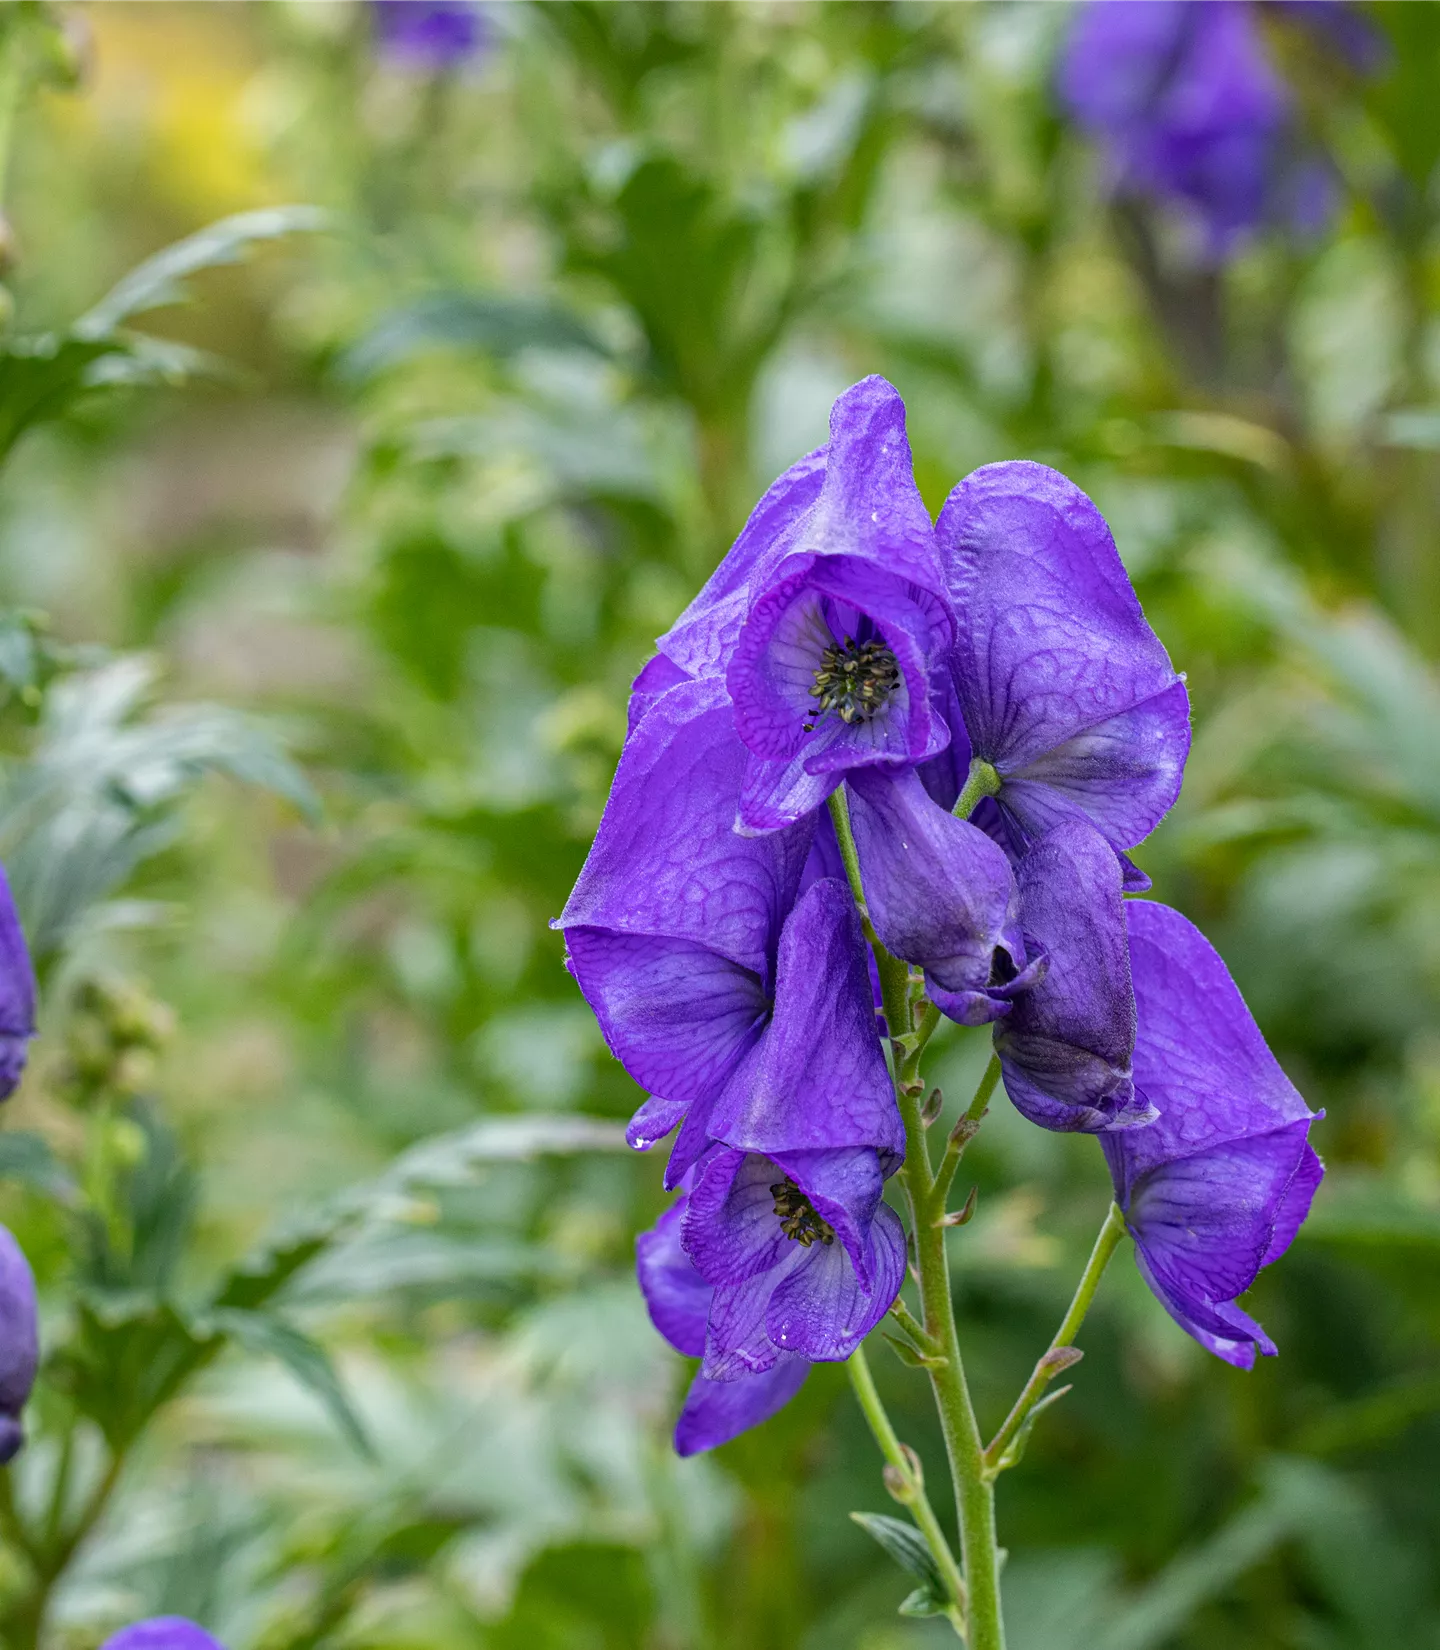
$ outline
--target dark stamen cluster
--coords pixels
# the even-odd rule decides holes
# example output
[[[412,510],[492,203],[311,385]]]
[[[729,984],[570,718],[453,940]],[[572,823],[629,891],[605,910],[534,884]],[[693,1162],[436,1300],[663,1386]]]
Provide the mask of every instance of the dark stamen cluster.
[[[858,645],[848,635],[843,643],[834,642],[824,650],[810,693],[818,702],[818,716],[833,711],[848,725],[873,718],[900,682],[900,672],[894,653],[881,641],[873,639]]]
[[[826,1246],[834,1242],[834,1229],[815,1211],[807,1197],[789,1177],[769,1187],[774,1201],[774,1211],[786,1236],[807,1248],[817,1240]]]

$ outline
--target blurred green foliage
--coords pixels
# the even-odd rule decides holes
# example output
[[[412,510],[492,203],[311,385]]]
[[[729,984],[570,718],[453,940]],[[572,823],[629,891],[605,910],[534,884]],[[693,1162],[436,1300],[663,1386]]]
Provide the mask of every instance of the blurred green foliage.
[[[1180,807],[1139,857],[1221,946],[1287,1067],[1317,1107],[1330,1175],[1299,1243],[1254,1293],[1283,1354],[1247,1377],[1204,1357],[1119,1262],[1084,1332],[1085,1360],[1000,1497],[1012,1650],[1299,1650],[1440,1645],[1440,1045],[1440,278],[1436,234],[1440,10],[1379,4],[1394,61],[1372,84],[1347,83],[1267,13],[1276,48],[1344,182],[1344,206],[1327,236],[1301,246],[1263,238],[1220,275],[1174,268],[1145,220],[1105,206],[1095,158],[1059,120],[1049,86],[1068,12],[1056,4],[516,4],[495,8],[485,54],[437,76],[378,60],[361,4],[93,4],[59,18],[27,2],[6,10],[30,64],[9,147],[15,317],[0,346],[0,843],[44,970],[42,1040],[0,1140],[0,1205],[41,1275],[47,1356],[24,1452],[0,1490],[0,1631],[13,1650],[91,1650],[118,1621],[164,1610],[197,1616],[236,1650],[924,1649],[950,1629],[895,1614],[910,1582],[844,1513],[886,1510],[876,1459],[838,1371],[820,1369],[789,1411],[707,1460],[675,1461],[667,1432],[685,1373],[649,1328],[629,1275],[632,1237],[661,1207],[658,1164],[618,1149],[635,1091],[603,1049],[548,929],[585,851],[623,737],[626,684],[777,469],[820,441],[831,396],[871,370],[901,388],[928,502],[979,462],[1026,455],[1057,465],[1095,495],[1195,701],[1197,741]],[[980,1212],[952,1237],[969,1370],[986,1416],[999,1417],[1059,1318],[1108,1192],[1093,1144],[1034,1131],[998,1104],[970,1153]],[[872,1361],[903,1437],[939,1459],[923,1383],[880,1348]],[[979,1076],[985,1039],[950,1030],[942,1081],[955,1099]]]

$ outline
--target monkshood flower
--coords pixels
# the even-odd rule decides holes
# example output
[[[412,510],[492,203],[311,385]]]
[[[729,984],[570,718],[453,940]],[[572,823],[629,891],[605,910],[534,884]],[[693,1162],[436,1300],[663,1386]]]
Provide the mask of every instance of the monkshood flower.
[[[25,1442],[20,1416],[30,1395],[38,1369],[39,1349],[36,1293],[32,1271],[16,1240],[6,1228],[0,1226],[0,1464],[11,1461]]]
[[[720,568],[658,646],[670,663],[692,677],[723,673],[734,705],[736,730],[750,754],[737,810],[740,829],[757,832],[782,828],[821,805],[849,771],[872,766],[899,769],[934,756],[949,742],[949,729],[932,701],[931,676],[954,633],[931,523],[914,482],[902,400],[886,380],[871,376],[846,391],[832,406],[828,446],[794,465],[767,492]]]
[[[798,892],[814,834],[811,821],[761,837],[740,836],[731,828],[748,755],[736,739],[723,682],[683,682],[655,700],[628,740],[595,842],[557,926],[565,932],[569,965],[617,1058],[652,1097],[631,1122],[631,1144],[647,1148],[686,1120],[671,1157],[666,1181],[673,1187],[714,1140],[741,1151],[784,1153],[868,1146],[892,1168],[903,1154],[903,1131],[878,1038],[867,952],[848,886],[825,876]]]
[[[1271,1054],[1220,957],[1193,924],[1167,906],[1131,901],[1126,910],[1138,1027],[1134,1058],[1135,1087],[1159,1109],[1158,1119],[1147,1127],[1101,1135],[1120,1207],[1135,1242],[1137,1263],[1152,1290],[1176,1322],[1212,1353],[1238,1367],[1251,1368],[1257,1351],[1271,1356],[1277,1350],[1262,1328],[1235,1303],[1264,1267],[1285,1254],[1308,1210],[1324,1170],[1307,1137],[1313,1115]]]
[[[1018,996],[1032,986],[1044,966],[1043,956],[1028,965],[1016,881],[1004,852],[983,832],[935,803],[913,769],[897,775],[862,768],[849,776],[849,807],[868,912],[879,939],[891,954],[924,968],[927,996],[948,1016],[966,1025],[987,1024],[1010,1012]]]
[[[1317,232],[1330,217],[1336,194],[1331,170],[1298,140],[1292,97],[1265,48],[1258,7],[1239,0],[1092,0],[1077,14],[1058,76],[1060,95],[1078,124],[1101,145],[1112,190],[1169,202],[1196,226],[1205,258],[1222,262],[1266,222],[1281,222],[1303,232]],[[1374,71],[1384,59],[1383,39],[1345,4],[1290,0],[1278,8],[1363,72]]]
[[[403,68],[432,74],[459,65],[483,52],[490,39],[490,26],[483,7],[474,0],[370,0],[377,50],[381,56]]]
[[[1007,1094],[1021,1113],[1042,1127],[1063,1131],[1097,1132],[1149,1124],[1157,1114],[1145,1095],[1137,1094],[1131,1074],[1136,1028],[1119,860],[1103,837],[1087,822],[1075,818],[1061,823],[1036,841],[1020,863],[1018,877],[1025,946],[1047,964],[1038,983],[1014,999],[1008,1016],[995,1027],[994,1042]]]
[[[8,1097],[18,1085],[27,1061],[29,1043],[35,1034],[36,984],[30,957],[7,880],[0,869],[0,1100]]]
[[[718,1381],[698,1372],[691,1385],[676,1424],[674,1440],[677,1453],[684,1457],[715,1447],[769,1418],[796,1394],[810,1370],[809,1360],[795,1353],[780,1353],[766,1370]],[[651,1229],[637,1237],[637,1275],[652,1322],[664,1338],[681,1354],[699,1359],[706,1351],[707,1327],[714,1290],[700,1274],[681,1245],[681,1230],[689,1197],[682,1195]]]
[[[125,1628],[107,1640],[100,1650],[225,1650],[220,1642],[193,1622],[181,1617],[169,1616],[145,1620]]]
[[[1190,739],[1187,692],[1140,608],[1104,519],[1091,500],[1063,475],[1037,463],[1017,461],[985,465],[955,487],[935,528],[952,601],[963,620],[948,664],[957,711],[953,749],[925,772],[926,784],[945,806],[953,803],[964,781],[961,721],[985,796],[969,817],[1001,842],[1017,864],[1032,841],[1065,819],[1080,818],[1095,826],[1123,858],[1127,890],[1144,890],[1149,881],[1122,856],[1152,830],[1178,795]]]
[[[867,1148],[771,1153],[720,1151],[698,1168],[681,1226],[681,1242],[703,1280],[715,1289],[709,1310],[702,1374],[719,1382],[761,1374],[795,1353],[810,1361],[844,1361],[892,1306],[905,1276],[906,1242],[899,1218],[882,1200],[884,1175],[877,1152]]]

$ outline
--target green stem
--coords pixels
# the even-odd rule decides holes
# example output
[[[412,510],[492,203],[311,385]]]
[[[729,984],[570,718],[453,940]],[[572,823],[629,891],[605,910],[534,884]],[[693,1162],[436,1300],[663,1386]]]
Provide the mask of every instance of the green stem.
[[[961,1572],[927,1497],[913,1461],[899,1440],[878,1393],[862,1345],[851,1355],[847,1366],[853,1390],[879,1447],[903,1486],[904,1499],[935,1560],[952,1602],[945,1613],[958,1633],[963,1634],[966,1591]]]
[[[983,798],[998,794],[1002,784],[1001,776],[991,764],[977,757],[971,761],[963,787],[952,811],[959,818],[967,820],[974,809]]]
[[[984,1453],[987,1473],[992,1477],[1002,1470],[1006,1453],[1051,1380],[1070,1362],[1055,1355],[1071,1347],[1089,1309],[1109,1260],[1127,1231],[1124,1217],[1118,1206],[1112,1203],[1065,1316],[1047,1351],[1040,1359],[1006,1420]]]
[[[935,1178],[940,1202],[947,1196],[961,1157],[970,1140],[978,1129],[1001,1075],[1001,1065],[997,1056],[992,1055],[970,1105],[951,1133],[946,1150]]]

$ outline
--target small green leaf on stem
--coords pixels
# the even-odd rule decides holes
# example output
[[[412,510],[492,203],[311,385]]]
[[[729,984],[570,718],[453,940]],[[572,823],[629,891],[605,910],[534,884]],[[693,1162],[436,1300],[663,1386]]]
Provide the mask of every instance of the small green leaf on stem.
[[[944,1601],[937,1598],[929,1587],[921,1587],[913,1590],[898,1607],[898,1613],[907,1617],[929,1617],[944,1613],[947,1607]]]
[[[912,1524],[884,1515],[853,1512],[849,1516],[874,1539],[899,1566],[922,1583],[924,1588],[938,1600],[940,1609],[944,1609],[949,1602],[942,1577],[924,1537]]]
[[[931,1091],[921,1111],[921,1121],[928,1129],[937,1120],[943,1108],[943,1095],[940,1087],[935,1087]]]
[[[1052,1377],[1075,1365],[1083,1358],[1084,1354],[1082,1350],[1072,1345],[1051,1348],[1039,1361],[1039,1367],[1047,1377]]]
[[[949,1362],[944,1356],[924,1353],[906,1341],[885,1331],[881,1331],[882,1338],[888,1343],[903,1363],[912,1368],[923,1369],[935,1369],[944,1367]]]
[[[1074,1388],[1068,1384],[1043,1397],[1033,1406],[993,1470],[997,1473],[1016,1466],[1022,1459],[1038,1418],[1048,1408]]]
[[[968,1223],[974,1216],[978,1197],[978,1186],[973,1185],[962,1208],[945,1214],[937,1224],[947,1227],[961,1226]]]

